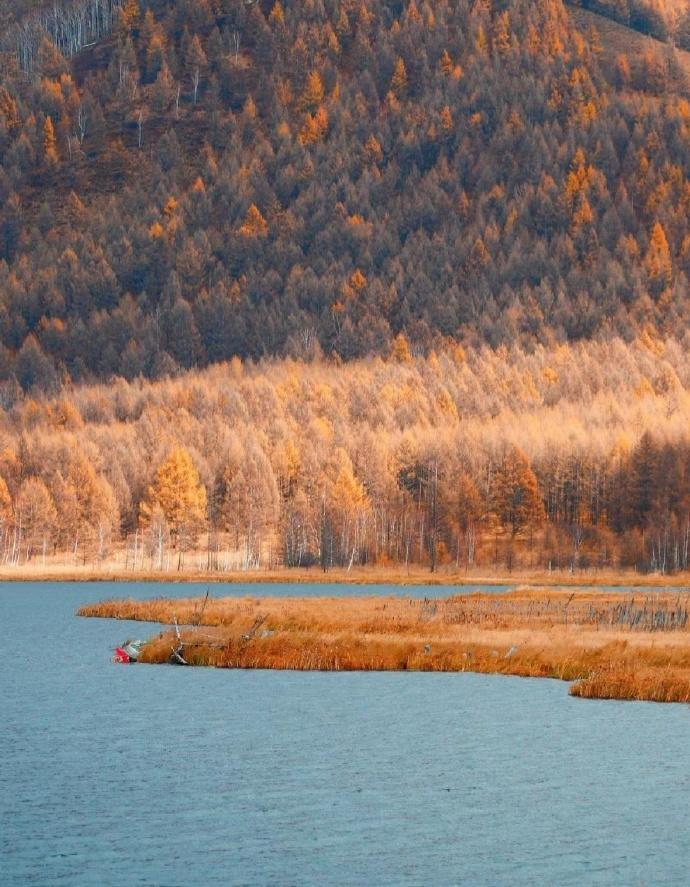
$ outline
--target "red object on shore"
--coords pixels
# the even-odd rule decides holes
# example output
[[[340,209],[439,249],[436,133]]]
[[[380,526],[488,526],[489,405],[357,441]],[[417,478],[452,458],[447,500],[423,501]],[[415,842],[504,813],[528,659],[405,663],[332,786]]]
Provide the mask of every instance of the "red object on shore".
[[[113,661],[117,663],[127,664],[131,662],[130,658],[126,651],[120,647],[117,647],[114,654]]]

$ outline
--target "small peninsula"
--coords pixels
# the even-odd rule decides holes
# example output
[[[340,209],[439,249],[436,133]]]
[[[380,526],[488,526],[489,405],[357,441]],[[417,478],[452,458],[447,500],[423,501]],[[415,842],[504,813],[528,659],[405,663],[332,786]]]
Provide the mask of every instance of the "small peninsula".
[[[688,596],[666,591],[639,593],[585,589],[519,589],[503,594],[489,592],[452,596],[445,599],[394,597],[329,597],[203,598],[104,601],[79,608],[78,616],[159,622],[164,628],[144,645],[138,662],[163,664],[180,659],[187,665],[239,668],[339,671],[412,671],[471,672],[553,678],[569,681],[571,695],[588,698],[690,702],[690,632],[688,628]]]

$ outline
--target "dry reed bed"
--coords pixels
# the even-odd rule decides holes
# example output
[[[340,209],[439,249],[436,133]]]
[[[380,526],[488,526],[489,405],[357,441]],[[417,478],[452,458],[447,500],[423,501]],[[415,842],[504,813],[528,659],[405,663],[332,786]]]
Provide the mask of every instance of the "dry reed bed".
[[[319,567],[264,568],[244,570],[209,570],[199,564],[206,564],[207,550],[189,551],[181,569],[132,568],[126,565],[123,551],[119,549],[109,558],[99,563],[75,564],[73,555],[48,557],[45,563],[39,558],[27,564],[3,565],[0,569],[0,581],[94,581],[235,584],[320,584],[324,582],[349,585],[508,586],[522,585],[543,588],[621,587],[627,589],[643,588],[690,587],[690,572],[667,574],[642,574],[631,569],[605,571],[590,569],[571,573],[568,569],[543,571],[518,568],[509,573],[484,567],[468,570],[444,564],[433,574],[424,566],[376,565],[331,568],[325,575]]]
[[[555,678],[577,682],[570,688],[573,695],[585,697],[690,702],[690,627],[688,623],[688,596],[665,592],[642,595],[611,592],[524,589],[505,594],[478,594],[452,597],[444,600],[392,598],[258,598],[114,600],[81,607],[78,615],[179,624],[187,663],[220,667],[313,670],[374,670],[463,671]],[[166,663],[178,643],[175,631],[165,630],[146,644],[140,661]]]

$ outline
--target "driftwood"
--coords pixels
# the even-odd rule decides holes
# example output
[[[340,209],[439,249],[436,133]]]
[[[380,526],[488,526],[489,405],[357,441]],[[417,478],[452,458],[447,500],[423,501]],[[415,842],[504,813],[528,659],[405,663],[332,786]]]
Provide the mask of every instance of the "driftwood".
[[[224,647],[224,643],[215,642],[215,637],[208,640],[209,636],[200,635],[196,632],[193,640],[185,640],[182,638],[176,616],[172,615],[176,638],[176,643],[171,649],[170,661],[172,664],[185,665],[189,664],[184,656],[185,647],[198,647],[202,646],[220,649]],[[210,597],[210,588],[207,588],[206,594],[198,610],[195,611],[190,622],[191,627],[198,628],[201,623],[206,605]]]
[[[184,648],[184,643],[182,639],[176,617],[173,615],[173,620],[176,634],[177,646],[172,646],[171,658],[171,662],[175,664],[186,665],[188,664],[184,658],[183,654]]]
[[[263,615],[260,615],[256,617],[256,618],[251,628],[247,633],[242,635],[242,640],[246,642],[252,640],[256,634],[258,630],[265,621],[267,616]]]

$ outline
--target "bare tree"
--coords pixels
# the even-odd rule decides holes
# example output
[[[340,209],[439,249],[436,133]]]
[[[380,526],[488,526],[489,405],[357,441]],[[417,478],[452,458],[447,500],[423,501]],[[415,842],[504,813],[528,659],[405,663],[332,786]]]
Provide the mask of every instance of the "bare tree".
[[[61,3],[56,0],[53,5],[33,12],[16,25],[13,36],[20,70],[29,73],[33,73],[40,43],[46,37],[67,58],[72,57],[85,47],[100,40],[109,35],[113,27],[116,11],[122,4],[122,0],[76,0]]]
[[[80,104],[77,113],[76,123],[77,123],[78,136],[80,145],[82,144],[87,133],[88,117],[87,111],[83,104]]]
[[[239,63],[238,62],[239,54],[241,43],[241,34],[238,30],[234,30],[232,34],[232,43],[234,48],[235,56],[235,64]]]

